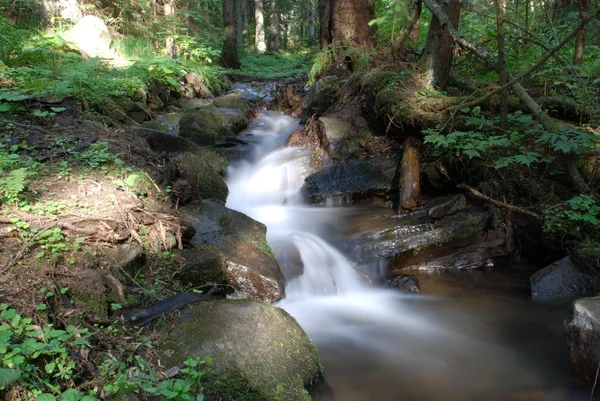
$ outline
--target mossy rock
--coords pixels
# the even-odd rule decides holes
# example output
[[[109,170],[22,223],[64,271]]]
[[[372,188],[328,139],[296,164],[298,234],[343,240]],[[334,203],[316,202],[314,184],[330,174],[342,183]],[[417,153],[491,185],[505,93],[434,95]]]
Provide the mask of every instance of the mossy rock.
[[[189,356],[210,357],[213,361],[213,369],[203,380],[203,392],[207,401],[311,401],[310,392],[325,382],[317,350],[294,318],[282,309],[250,300],[224,300],[194,304],[182,311],[179,323],[170,333],[158,352],[162,364],[167,367],[181,365]]]
[[[216,112],[219,113],[225,127],[227,127],[234,134],[238,134],[247,127],[249,122],[244,109],[238,108],[215,108]]]
[[[94,109],[100,114],[109,118],[112,120],[123,123],[129,120],[127,113],[112,99],[108,98],[104,98],[94,105]]]
[[[334,161],[342,161],[357,158],[361,155],[362,151],[360,144],[361,139],[360,132],[349,123],[339,118],[333,117],[322,117],[318,119],[318,130],[321,142]]]
[[[146,121],[139,125],[143,128],[146,128],[154,130],[168,133],[169,131],[165,126],[156,121]]]
[[[203,286],[208,281],[229,283],[234,289],[262,302],[272,303],[284,296],[284,282],[282,273],[271,249],[266,240],[266,226],[243,214],[213,201],[204,200],[189,203],[179,210],[185,221],[193,226],[197,231],[191,241],[193,248],[185,255],[188,263],[181,276],[185,282]]]
[[[224,96],[219,97],[214,99],[213,103],[216,107],[220,108],[237,109],[241,109],[245,112],[251,110],[252,106],[250,102],[241,98],[241,93],[231,93]]]
[[[213,146],[219,141],[232,134],[232,131],[225,126],[221,116],[214,107],[205,107],[195,110],[191,110],[184,113],[179,122],[179,135],[202,146]]]
[[[218,172],[222,170],[223,163],[222,158],[206,150],[199,154],[185,153],[180,161],[181,169],[186,171],[185,177],[192,190],[197,191],[202,199],[216,199],[225,202],[229,193],[227,185],[224,180]]]

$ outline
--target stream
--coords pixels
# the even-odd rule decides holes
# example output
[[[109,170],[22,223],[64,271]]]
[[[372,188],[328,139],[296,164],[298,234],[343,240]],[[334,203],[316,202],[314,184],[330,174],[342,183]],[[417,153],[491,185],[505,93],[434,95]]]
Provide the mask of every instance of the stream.
[[[254,118],[241,138],[252,146],[246,159],[232,163],[227,172],[227,182],[230,192],[226,207],[238,210],[267,225],[267,239],[277,256],[286,279],[286,298],[277,304],[295,317],[319,349],[326,376],[336,401],[495,400],[588,400],[590,392],[577,389],[571,382],[570,364],[562,331],[562,323],[565,305],[534,304],[530,299],[528,280],[531,271],[528,266],[506,265],[452,273],[417,273],[421,290],[420,295],[407,295],[391,290],[375,289],[358,270],[371,274],[385,270],[385,263],[375,259],[359,265],[340,250],[340,244],[360,226],[374,214],[392,214],[391,210],[362,206],[317,207],[304,205],[299,192],[306,176],[311,173],[309,150],[284,146],[287,136],[300,128],[298,119],[267,111]]]

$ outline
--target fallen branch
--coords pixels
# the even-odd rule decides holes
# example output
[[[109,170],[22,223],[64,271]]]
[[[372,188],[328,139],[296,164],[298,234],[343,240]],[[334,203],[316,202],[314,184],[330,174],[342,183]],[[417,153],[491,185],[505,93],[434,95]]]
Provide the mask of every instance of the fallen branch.
[[[459,184],[456,188],[462,189],[468,191],[476,197],[487,201],[499,207],[506,209],[506,210],[530,216],[538,220],[542,221],[542,216],[535,213],[516,206],[495,200],[487,196],[475,189],[466,184]]]

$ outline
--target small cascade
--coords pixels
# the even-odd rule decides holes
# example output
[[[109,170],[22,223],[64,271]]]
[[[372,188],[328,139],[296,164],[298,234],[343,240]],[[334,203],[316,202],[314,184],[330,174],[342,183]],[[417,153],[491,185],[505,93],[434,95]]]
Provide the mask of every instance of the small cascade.
[[[524,322],[536,315],[514,301],[482,299],[474,301],[474,307],[465,309],[461,299],[406,295],[397,292],[372,288],[367,278],[357,271],[373,272],[384,269],[379,259],[361,253],[359,259],[349,260],[347,256],[357,256],[357,249],[342,253],[336,244],[346,237],[346,220],[375,213],[356,207],[311,207],[303,205],[299,193],[306,177],[311,173],[310,154],[304,149],[283,147],[289,134],[301,128],[296,119],[267,112],[252,121],[244,140],[254,148],[246,160],[233,163],[228,170],[227,182],[230,190],[227,206],[240,211],[267,225],[267,240],[280,261],[286,282],[286,298],[277,304],[295,317],[318,347],[336,401],[448,400],[503,399],[503,395],[559,385],[560,377],[547,372],[548,353],[516,343],[510,326],[516,318]],[[407,221],[406,235],[423,223],[419,215]],[[347,203],[345,199],[331,199],[331,206]],[[568,400],[559,393],[559,398],[539,398],[551,401]],[[382,220],[365,217],[364,225]]]

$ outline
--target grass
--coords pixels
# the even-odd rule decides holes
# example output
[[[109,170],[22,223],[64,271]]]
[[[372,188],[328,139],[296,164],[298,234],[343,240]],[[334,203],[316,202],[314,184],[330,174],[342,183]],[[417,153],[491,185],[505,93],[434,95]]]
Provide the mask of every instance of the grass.
[[[307,55],[303,53],[295,53],[281,52],[273,54],[262,54],[246,52],[240,55],[240,60],[243,68],[237,74],[244,76],[261,79],[275,79],[299,75],[308,71],[309,66],[307,62]]]

